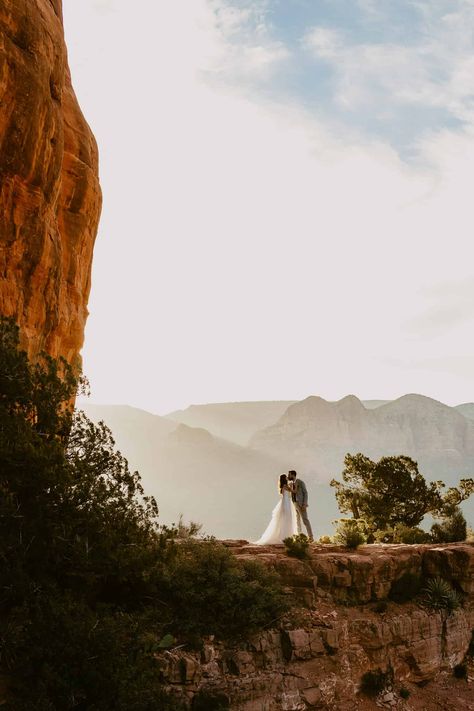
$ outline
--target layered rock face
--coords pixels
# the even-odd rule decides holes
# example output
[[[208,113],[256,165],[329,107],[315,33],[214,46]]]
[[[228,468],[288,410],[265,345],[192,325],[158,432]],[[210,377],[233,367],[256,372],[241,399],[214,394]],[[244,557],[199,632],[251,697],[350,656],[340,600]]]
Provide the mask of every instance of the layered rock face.
[[[259,451],[271,453],[285,461],[293,463],[293,467],[318,480],[326,481],[341,471],[344,455],[348,452],[361,452],[374,459],[387,455],[407,454],[417,460],[424,475],[431,479],[442,478],[448,483],[453,483],[474,468],[474,423],[455,409],[430,398],[418,395],[407,395],[374,409],[366,409],[361,401],[352,395],[332,404],[319,397],[310,397],[289,407],[282,417],[273,425],[255,434],[250,445]]]
[[[279,574],[294,605],[293,613],[270,629],[239,645],[225,646],[208,639],[199,654],[180,649],[157,654],[158,669],[169,689],[193,708],[226,708],[241,711],[302,711],[306,709],[365,710],[381,707],[409,710],[420,709],[474,709],[474,669],[470,668],[468,679],[456,680],[452,669],[464,660],[471,644],[474,622],[474,545],[454,544],[440,546],[364,546],[352,554],[330,546],[314,546],[309,560],[304,562],[289,558],[279,546],[261,548],[240,542],[228,542],[239,559],[259,559]],[[453,611],[429,609],[418,597],[399,605],[390,599],[394,584],[408,574],[418,575],[423,579],[439,576],[450,582],[465,601],[460,608]],[[369,672],[385,674],[385,687],[375,700],[361,693],[362,678]],[[405,701],[403,691],[411,695]]]
[[[54,356],[62,355],[71,363],[75,362],[82,346],[90,284],[91,264],[101,205],[101,195],[98,178],[98,156],[95,140],[81,112],[71,85],[62,21],[61,0],[2,0],[0,7],[0,314],[14,317],[20,326],[23,344],[33,358],[42,349]]]

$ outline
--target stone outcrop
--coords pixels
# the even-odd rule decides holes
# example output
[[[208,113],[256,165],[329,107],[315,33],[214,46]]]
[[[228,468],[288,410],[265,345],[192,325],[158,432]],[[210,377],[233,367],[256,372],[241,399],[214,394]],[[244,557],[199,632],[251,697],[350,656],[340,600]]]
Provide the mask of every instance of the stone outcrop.
[[[348,396],[337,402],[329,402],[319,397],[312,396],[290,406],[277,422],[255,434],[250,445],[258,451],[271,454],[303,473],[307,480],[328,481],[342,470],[345,453],[362,452],[374,460],[387,455],[407,454],[419,462],[421,472],[429,479],[441,478],[448,484],[456,483],[460,477],[467,476],[474,468],[474,423],[456,409],[430,398],[413,394],[404,396],[374,409],[366,409],[361,401],[354,396]]]
[[[63,355],[70,363],[75,361],[82,346],[90,283],[91,264],[101,205],[101,196],[98,179],[98,156],[95,140],[79,108],[71,83],[63,32],[61,0],[3,0],[0,6],[0,314],[15,317],[21,328],[23,344],[32,357],[43,349],[54,356]]]
[[[474,546],[469,544],[434,546],[364,546],[352,553],[330,546],[313,546],[309,560],[301,561],[287,557],[282,546],[261,548],[241,542],[227,542],[239,559],[259,559],[279,574],[294,604],[293,611],[276,625],[242,644],[226,646],[208,638],[199,652],[179,648],[157,654],[157,666],[165,685],[182,701],[200,708],[227,708],[242,711],[302,711],[306,709],[330,709],[341,711],[382,707],[404,709],[474,709],[474,669],[469,670],[470,678],[461,680],[454,679],[453,668],[463,662],[470,646],[474,627]],[[440,576],[449,581],[463,598],[462,606],[452,611],[430,609],[417,598],[398,604],[389,599],[392,587],[406,572],[426,578]],[[385,687],[375,700],[361,693],[361,681],[365,673],[379,671],[387,675]],[[411,693],[408,701],[403,698],[403,691]]]

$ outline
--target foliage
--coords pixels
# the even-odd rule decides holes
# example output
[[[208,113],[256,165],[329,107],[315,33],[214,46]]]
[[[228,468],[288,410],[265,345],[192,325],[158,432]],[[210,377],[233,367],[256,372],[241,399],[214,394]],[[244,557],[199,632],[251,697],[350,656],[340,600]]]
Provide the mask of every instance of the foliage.
[[[409,698],[411,694],[410,690],[405,687],[401,687],[399,691],[399,694],[401,698],[406,700],[407,699]]]
[[[453,512],[440,523],[434,523],[431,528],[431,532],[432,540],[437,543],[448,543],[452,542],[465,541],[467,536],[467,526],[465,518],[462,512],[458,507]]]
[[[403,544],[421,544],[430,542],[431,538],[429,534],[418,527],[409,527],[401,523],[396,524],[396,525],[385,530],[375,532],[374,537],[375,541],[380,543]]]
[[[309,542],[309,538],[304,534],[298,534],[284,539],[283,542],[285,544],[286,550],[288,555],[300,559],[307,559],[309,556],[308,552]]]
[[[62,709],[91,708],[106,711],[112,708],[121,711],[153,711],[158,707],[164,711],[176,711],[179,707],[162,691],[156,671],[156,662],[147,648],[147,630],[154,623],[153,616],[142,613],[124,613],[107,606],[98,605],[95,609],[75,596],[58,590],[49,590],[17,609],[8,636],[10,651],[8,672],[12,679],[10,691],[11,703],[5,706],[6,711],[29,711],[33,709]]]
[[[317,543],[325,545],[333,544],[333,539],[331,536],[327,535],[323,535],[318,539]]]
[[[181,539],[185,539],[194,538],[199,535],[202,529],[202,524],[192,521],[185,523],[182,513],[179,518],[178,523],[176,526],[176,532],[177,538]]]
[[[440,481],[428,482],[418,470],[418,464],[408,456],[396,456],[382,457],[377,463],[362,454],[347,454],[344,461],[345,467],[342,473],[342,482],[333,479],[330,485],[334,487],[339,509],[344,513],[351,513],[355,519],[363,518],[372,530],[384,531],[401,523],[410,528],[417,527],[428,512],[442,517],[452,515],[457,506],[474,492],[474,479],[462,479],[457,487],[451,487],[443,494],[444,483]]]
[[[419,574],[408,571],[392,583],[389,594],[389,598],[395,602],[400,603],[409,602],[419,594],[422,586],[422,578]]]
[[[360,691],[368,696],[376,696],[383,691],[390,682],[391,678],[390,672],[384,672],[379,668],[375,670],[366,672],[361,679]]]
[[[373,609],[375,613],[381,614],[385,613],[387,611],[388,605],[386,601],[384,600],[380,600],[375,604]]]
[[[436,577],[428,580],[427,584],[423,591],[424,597],[423,601],[426,606],[436,610],[445,609],[451,611],[459,608],[461,601],[457,591],[454,590],[449,582],[440,577]]]
[[[94,425],[81,413],[74,414],[71,403],[81,382],[66,363],[43,356],[33,365],[19,348],[19,331],[11,321],[0,318],[0,555],[1,559],[0,614],[3,622],[0,643],[0,662],[11,683],[12,702],[3,707],[8,711],[75,709],[150,711],[157,708],[178,711],[176,700],[169,700],[159,686],[153,654],[177,636],[211,634],[226,637],[271,624],[283,609],[283,594],[277,580],[260,565],[239,564],[223,546],[213,541],[193,541],[197,526],[176,528],[158,527],[156,500],[145,495],[138,472],[130,472],[127,461],[116,451],[111,433],[104,424]]]
[[[356,548],[360,545],[366,543],[366,536],[364,532],[364,522],[356,519],[340,519],[336,522],[337,524],[334,540],[339,544],[349,548]]]
[[[260,563],[255,561],[239,562],[226,546],[214,540],[190,541],[176,544],[168,540],[163,563],[159,562],[161,569],[160,602],[165,605],[164,617],[166,630],[193,642],[202,635],[215,635],[220,638],[235,638],[249,634],[267,625],[283,614],[287,607],[279,579]]]

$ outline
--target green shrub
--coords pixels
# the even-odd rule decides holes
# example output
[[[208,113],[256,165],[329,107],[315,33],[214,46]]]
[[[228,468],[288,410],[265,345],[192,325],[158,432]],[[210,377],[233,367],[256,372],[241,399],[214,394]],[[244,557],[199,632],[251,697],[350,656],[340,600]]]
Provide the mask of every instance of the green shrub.
[[[356,548],[360,545],[366,543],[366,537],[363,528],[363,522],[357,519],[338,519],[334,538],[337,543],[348,548]]]
[[[410,527],[403,524],[397,524],[394,528],[394,543],[411,544],[419,544],[428,543],[430,540],[430,535],[418,527]]]
[[[422,584],[422,579],[421,575],[411,572],[406,572],[398,579],[393,582],[390,589],[389,596],[390,599],[398,603],[404,603],[410,601],[417,596],[420,592]]]
[[[399,691],[399,694],[401,698],[406,700],[407,699],[409,698],[411,694],[410,690],[405,687],[401,687]]]
[[[458,507],[451,516],[445,518],[439,523],[434,523],[431,528],[431,532],[432,540],[437,543],[445,543],[465,541],[467,536],[467,526],[465,518],[461,510]]]
[[[328,545],[333,543],[333,539],[331,536],[327,535],[323,535],[318,539],[317,543],[325,545]]]
[[[458,593],[454,590],[449,582],[440,577],[430,578],[427,583],[423,591],[424,597],[423,601],[426,606],[436,610],[441,609],[446,609],[451,611],[457,609],[461,603]]]
[[[10,320],[0,319],[0,552],[2,583],[0,587],[1,655],[2,670],[9,678],[9,696],[4,711],[68,709],[103,711],[178,711],[180,705],[160,688],[154,653],[176,641],[211,633],[225,639],[270,625],[285,609],[283,592],[277,578],[256,562],[239,563],[226,548],[212,540],[193,541],[197,526],[172,528],[158,527],[156,501],[145,495],[138,472],[130,472],[127,461],[116,451],[112,435],[104,423],[92,424],[82,412],[74,414],[70,406],[80,382],[67,363],[44,356],[33,366],[19,347],[19,331]]]
[[[379,543],[402,544],[420,544],[427,543],[431,540],[431,536],[420,528],[418,527],[410,527],[398,522],[394,527],[390,527],[384,530],[374,532],[374,539]]]
[[[360,691],[368,696],[376,696],[383,691],[390,682],[391,678],[391,674],[388,672],[384,672],[380,669],[375,669],[377,670],[367,672],[361,677]]]
[[[287,538],[282,541],[285,545],[287,554],[292,557],[295,557],[299,559],[305,559],[309,557],[308,550],[309,545],[309,541],[308,537],[304,534],[298,534]]]
[[[166,630],[179,637],[183,637],[189,641],[195,641],[202,636],[215,635],[220,639],[236,638],[250,634],[266,626],[284,613],[287,606],[279,578],[258,561],[240,561],[222,544],[213,540],[201,541],[189,541],[174,545],[171,541],[160,581],[159,598],[164,603],[169,614],[166,623]]]

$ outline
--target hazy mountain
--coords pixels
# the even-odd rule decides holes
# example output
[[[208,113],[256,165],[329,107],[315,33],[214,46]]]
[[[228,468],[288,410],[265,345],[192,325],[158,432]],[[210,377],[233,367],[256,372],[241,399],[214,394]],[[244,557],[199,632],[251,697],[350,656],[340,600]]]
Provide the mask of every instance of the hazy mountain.
[[[389,400],[362,400],[362,403],[366,409],[375,409],[392,401]]]
[[[453,409],[455,409],[470,420],[474,420],[474,403],[466,403],[458,405]]]
[[[104,419],[113,431],[118,447],[129,460],[131,467],[140,471],[147,492],[156,496],[164,524],[176,521],[182,512],[186,520],[194,519],[202,523],[206,531],[219,537],[257,538],[268,523],[271,512],[278,499],[276,481],[281,472],[294,467],[306,481],[310,494],[310,515],[317,535],[332,532],[331,521],[339,516],[329,478],[340,476],[346,452],[362,452],[373,458],[389,454],[407,454],[416,459],[427,478],[442,478],[449,484],[474,473],[474,423],[457,409],[418,395],[409,395],[368,409],[353,395],[336,402],[329,402],[316,396],[294,403],[232,403],[193,407],[171,416],[189,416],[193,422],[207,421],[216,429],[242,441],[251,433],[251,445],[246,447],[218,436],[203,427],[193,427],[130,407],[84,405],[83,409],[94,420]],[[474,506],[470,503],[466,510],[473,521]],[[266,425],[258,431],[254,430],[262,420]]]
[[[275,423],[294,401],[265,401],[259,402],[218,403],[199,405],[192,405],[186,409],[173,412],[167,415],[168,419],[185,424],[189,426],[205,428],[214,435],[244,446],[248,444],[251,437],[259,430]]]
[[[427,476],[434,478],[441,476],[452,480],[460,474],[474,470],[474,423],[456,410],[437,401],[420,395],[407,395],[368,411],[356,396],[348,396],[337,402],[331,403],[319,397],[310,397],[289,407],[277,423],[260,431],[252,438],[251,447],[259,451],[270,452],[286,461],[291,461],[317,480],[327,480],[340,471],[343,457],[346,452],[363,452],[374,459],[386,454],[407,454],[416,459]]]
[[[177,521],[181,512],[186,520],[195,520],[203,524],[206,532],[221,537],[241,537],[255,539],[263,532],[278,498],[276,480],[283,469],[272,457],[215,437],[205,429],[188,427],[134,408],[117,406],[80,405],[93,421],[104,420],[113,432],[117,446],[128,460],[131,468],[140,471],[146,492],[156,497],[159,506],[161,522],[170,524]]]

